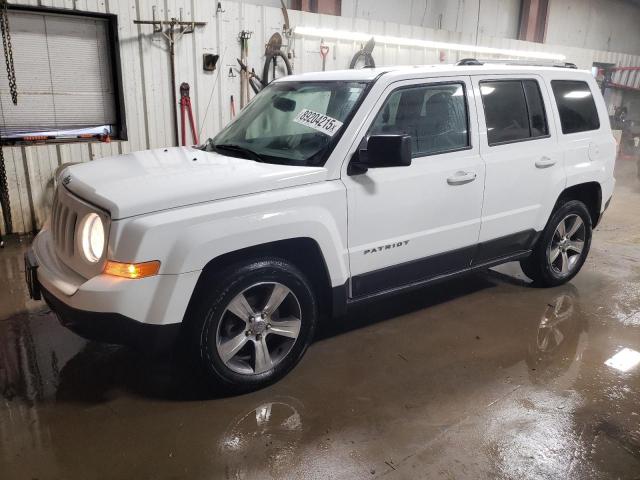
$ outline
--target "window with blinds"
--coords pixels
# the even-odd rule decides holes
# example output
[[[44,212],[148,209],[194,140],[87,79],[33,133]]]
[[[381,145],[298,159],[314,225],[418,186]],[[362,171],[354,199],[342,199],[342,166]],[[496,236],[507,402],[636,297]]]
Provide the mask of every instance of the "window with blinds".
[[[3,68],[0,72],[0,137],[3,142],[38,140],[69,140],[108,136],[112,138],[122,138],[123,125],[119,125],[120,112],[114,70],[112,28],[111,19],[92,16],[70,15],[38,11],[9,9],[9,20],[18,93],[18,104],[14,105],[11,100],[7,76]],[[4,66],[4,53],[0,65]]]

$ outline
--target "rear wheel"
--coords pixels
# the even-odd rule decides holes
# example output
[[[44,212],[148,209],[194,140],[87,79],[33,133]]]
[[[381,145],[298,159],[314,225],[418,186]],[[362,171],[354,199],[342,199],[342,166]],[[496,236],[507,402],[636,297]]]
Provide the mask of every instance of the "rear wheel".
[[[580,271],[587,257],[590,248],[592,233],[591,217],[585,205],[581,201],[572,200],[560,206],[553,214],[535,246],[531,256],[521,261],[522,269],[527,276],[532,279],[535,285],[544,286],[556,286],[568,282]]]
[[[236,391],[246,391],[263,387],[286,375],[300,360],[313,337],[317,319],[317,309],[315,297],[308,280],[296,267],[281,259],[265,258],[232,267],[221,275],[210,292],[206,292],[199,308],[192,321],[192,340],[197,359],[215,385]]]

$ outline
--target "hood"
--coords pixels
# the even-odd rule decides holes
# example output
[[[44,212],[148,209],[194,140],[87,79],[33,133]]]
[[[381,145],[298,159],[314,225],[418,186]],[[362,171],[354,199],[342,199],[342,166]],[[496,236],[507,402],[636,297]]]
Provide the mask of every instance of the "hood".
[[[73,165],[63,171],[63,184],[72,192],[85,200],[109,211],[113,219],[119,219],[160,210],[306,184],[325,180],[328,172],[322,167],[306,167],[269,164],[207,152],[189,147],[176,147],[172,148],[143,151],[112,157],[103,158],[91,162]]]

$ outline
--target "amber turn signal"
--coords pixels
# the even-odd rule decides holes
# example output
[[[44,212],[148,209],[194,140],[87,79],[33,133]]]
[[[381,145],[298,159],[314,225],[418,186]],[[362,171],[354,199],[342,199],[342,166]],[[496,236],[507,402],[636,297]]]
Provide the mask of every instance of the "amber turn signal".
[[[131,279],[139,279],[155,275],[159,272],[160,265],[160,261],[154,261],[139,263],[124,263],[112,261],[107,261],[104,271],[105,274]]]

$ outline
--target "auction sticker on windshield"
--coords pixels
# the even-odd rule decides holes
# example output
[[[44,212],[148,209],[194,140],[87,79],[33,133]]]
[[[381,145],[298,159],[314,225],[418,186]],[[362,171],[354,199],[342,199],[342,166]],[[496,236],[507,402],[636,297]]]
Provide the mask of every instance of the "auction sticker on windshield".
[[[307,109],[302,109],[293,120],[295,122],[321,132],[327,135],[332,136],[336,133],[343,124],[343,123],[336,119],[326,115]]]

